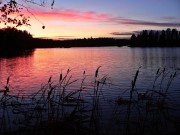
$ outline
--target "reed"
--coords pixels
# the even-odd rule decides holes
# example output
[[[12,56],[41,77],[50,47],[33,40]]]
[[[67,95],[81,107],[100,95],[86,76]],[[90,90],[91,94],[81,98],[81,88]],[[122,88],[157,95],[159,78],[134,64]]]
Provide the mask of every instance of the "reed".
[[[53,76],[50,76],[46,84],[42,84],[40,90],[33,94],[27,95],[19,93],[16,95],[12,95],[9,82],[10,82],[10,78],[8,76],[4,89],[0,91],[0,134],[4,134],[19,133],[23,134],[33,130],[37,134],[41,133],[45,134],[67,134],[67,132],[70,134],[91,134],[93,135],[104,134],[101,128],[103,123],[102,122],[103,114],[102,105],[110,101],[104,95],[104,90],[111,90],[110,86],[114,86],[114,83],[109,83],[109,79],[107,75],[100,76],[101,65],[95,70],[94,80],[92,80],[92,84],[86,84],[87,74],[86,76],[86,71],[83,72],[82,79],[73,79],[70,68],[64,73],[61,71],[57,85],[54,83]],[[155,130],[161,130],[162,126],[167,129],[172,126],[173,121],[169,113],[171,107],[173,109],[177,107],[176,103],[171,104],[169,94],[169,89],[179,74],[177,70],[171,73],[165,68],[161,69],[159,68],[156,73],[150,89],[144,89],[143,93],[139,91],[137,84],[140,77],[140,67],[136,72],[129,89],[124,91],[128,93],[128,99],[124,98],[123,94],[109,103],[115,108],[112,111],[112,123],[117,120],[121,123],[119,128],[120,130],[119,134],[145,134],[150,131]],[[76,83],[79,83],[79,87],[72,90],[71,86]],[[88,102],[84,96],[88,96],[91,98]],[[173,129],[168,131],[168,133],[175,133]],[[177,126],[177,119],[175,123]],[[118,129],[118,125],[115,125]],[[170,127],[168,121],[170,123]],[[67,130],[71,129],[71,131]]]

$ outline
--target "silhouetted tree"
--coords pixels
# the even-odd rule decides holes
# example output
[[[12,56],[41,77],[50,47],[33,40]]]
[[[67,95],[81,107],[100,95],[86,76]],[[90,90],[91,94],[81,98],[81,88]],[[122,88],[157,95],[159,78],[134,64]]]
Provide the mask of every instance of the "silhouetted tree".
[[[178,33],[177,29],[172,29],[171,38],[173,41],[179,40],[178,39]]]
[[[137,40],[136,39],[136,35],[134,34],[132,34],[131,39],[133,41]]]
[[[15,29],[15,27],[24,26],[30,26],[29,19],[29,17],[25,15],[24,15],[22,11],[25,9],[33,15],[31,16],[34,16],[32,12],[31,13],[31,8],[29,7],[31,4],[45,7],[47,5],[53,7],[55,0],[21,0],[23,1],[17,0],[0,0],[0,24],[4,24],[0,26],[7,27],[3,29],[1,27],[0,32],[0,39],[1,37],[0,51],[5,50],[19,50],[32,48],[36,45],[30,43],[36,41],[32,39],[32,35],[27,32],[28,31],[23,31]],[[44,29],[45,27],[43,24],[42,28]],[[50,5],[47,4],[50,3]]]
[[[178,29],[172,29],[168,28],[165,30],[160,31],[156,31],[150,30],[151,31],[145,30],[141,31],[136,37],[134,34],[131,36],[131,43],[137,46],[137,45],[140,46],[155,46],[159,45],[164,46],[180,46],[180,33],[176,30]]]
[[[159,31],[157,31],[155,32],[155,36],[154,39],[155,37],[155,42],[158,42],[159,40]]]
[[[165,30],[162,30],[160,37],[160,42],[162,42],[166,41],[166,34]]]
[[[166,39],[168,42],[171,38],[171,29],[169,27],[166,31]]]
[[[33,47],[31,43],[31,42],[33,39],[31,34],[26,31],[18,30],[15,28],[7,27],[9,28],[0,29],[0,34],[1,40],[0,49],[3,50],[14,50],[25,49],[29,49]]]
[[[147,30],[143,30],[142,32],[141,39],[143,41],[147,41],[148,39],[148,31]]]
[[[21,1],[15,0],[3,0],[5,1],[0,1],[0,23],[4,23],[2,24],[13,27],[18,27],[23,25],[27,26],[31,25],[29,23],[29,17],[24,15],[21,11],[24,9],[25,9],[29,12],[31,12],[29,6],[29,4],[33,4],[41,6],[45,6],[48,2],[48,0],[25,0]],[[49,5],[52,7],[53,7],[55,0],[49,0],[51,4]],[[43,30],[45,27],[46,26],[42,26]]]
[[[148,35],[149,39],[148,37],[149,41],[150,43],[151,41],[151,43],[155,41],[155,37],[154,32],[152,29],[149,33],[149,37]]]

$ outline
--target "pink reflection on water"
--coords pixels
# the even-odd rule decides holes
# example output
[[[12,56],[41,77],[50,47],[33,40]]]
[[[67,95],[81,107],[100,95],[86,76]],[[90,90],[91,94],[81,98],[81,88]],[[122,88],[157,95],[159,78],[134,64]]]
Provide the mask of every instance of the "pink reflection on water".
[[[4,58],[0,58],[0,88],[2,89],[6,82],[7,77],[10,76],[10,80],[11,90],[24,90],[29,92],[40,90],[41,84],[46,84],[50,76],[52,76],[52,80],[54,84],[58,81],[60,72],[61,73],[62,71],[63,75],[67,72],[67,69],[71,69],[72,79],[82,79],[82,75],[85,69],[87,76],[88,74],[87,80],[93,80],[94,75],[97,67],[102,66],[100,69],[100,76],[108,75],[113,83],[120,85],[124,89],[131,86],[130,85],[133,77],[137,69],[142,66],[140,73],[141,77],[139,78],[138,83],[140,82],[140,86],[146,87],[145,82],[149,83],[152,79],[152,76],[156,71],[159,67],[178,67],[180,63],[179,54],[178,49],[170,49],[166,48],[162,49],[156,48],[133,48],[124,47],[120,48],[116,47],[106,47],[100,48],[97,47],[93,48],[63,48],[41,49],[36,49],[33,55],[30,55],[26,57]]]
[[[129,68],[130,57],[131,53],[128,53],[126,49],[119,54],[117,48],[103,48],[105,49],[97,48],[60,48],[58,49],[36,49],[33,55],[26,57],[19,57],[8,59],[1,59],[1,66],[0,75],[1,77],[0,84],[1,89],[5,83],[8,76],[10,76],[10,82],[12,90],[33,90],[40,89],[41,84],[47,82],[51,75],[53,79],[57,81],[61,72],[64,74],[66,73],[67,69],[72,69],[71,73],[74,78],[81,78],[84,70],[86,70],[87,75],[91,76],[91,80],[94,76],[97,67],[102,66],[99,74],[103,75],[110,74],[110,76],[116,76],[116,74],[120,72],[119,69]],[[126,59],[123,58],[126,57]]]

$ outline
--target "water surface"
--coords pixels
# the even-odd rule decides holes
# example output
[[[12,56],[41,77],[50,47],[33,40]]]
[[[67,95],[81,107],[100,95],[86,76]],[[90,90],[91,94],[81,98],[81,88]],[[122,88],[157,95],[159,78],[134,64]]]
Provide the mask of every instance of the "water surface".
[[[93,89],[92,85],[95,78],[95,72],[98,67],[101,66],[99,70],[99,78],[106,76],[111,85],[107,85],[103,90],[102,100],[100,101],[102,112],[103,122],[108,124],[102,124],[104,130],[111,122],[111,125],[116,125],[118,120],[120,120],[121,126],[117,126],[119,131],[125,125],[122,125],[122,120],[126,118],[126,114],[123,110],[127,110],[127,106],[121,106],[117,116],[115,123],[112,124],[112,117],[115,116],[114,111],[115,100],[121,96],[128,98],[131,88],[131,83],[138,69],[140,70],[135,89],[136,87],[137,92],[146,91],[152,89],[157,70],[160,69],[161,73],[165,68],[166,75],[162,84],[160,84],[161,80],[156,84],[156,88],[166,89],[170,75],[177,72],[177,76],[173,80],[168,91],[168,100],[171,101],[179,106],[180,100],[180,48],[140,48],[118,47],[95,47],[91,48],[63,48],[41,49],[36,49],[32,54],[12,57],[0,57],[0,89],[4,89],[8,77],[10,77],[10,94],[25,93],[27,94],[36,92],[40,89],[42,84],[46,84],[51,76],[54,85],[58,83],[60,72],[64,76],[69,68],[72,79],[77,79],[78,81],[68,88],[68,91],[77,90],[80,86],[84,72],[85,70],[86,77],[85,84],[87,88],[85,94],[86,92],[85,100],[90,100],[93,98],[88,93],[92,93]],[[133,110],[132,116],[142,116],[136,114],[137,110],[135,107]],[[180,110],[174,111],[174,110],[170,113],[178,114]],[[91,89],[88,89],[89,85]],[[151,129],[147,130],[151,132]],[[132,119],[133,121],[136,117]]]
[[[84,70],[85,70],[87,75],[94,77],[95,72],[97,67],[101,66],[100,71],[101,76],[108,75],[113,83],[119,85],[123,88],[129,87],[137,69],[140,67],[140,82],[140,87],[146,86],[145,83],[151,81],[156,72],[158,68],[167,68],[170,72],[175,69],[180,69],[180,48],[147,48],[111,47],[105,47],[101,48],[96,47],[92,48],[64,48],[42,49],[37,49],[30,55],[22,56],[7,58],[0,58],[0,86],[1,88],[5,85],[7,77],[10,76],[10,82],[12,90],[24,90],[33,91],[39,89],[41,84],[47,82],[50,76],[52,76],[53,80],[58,80],[60,72],[64,74],[66,73],[67,69],[71,69],[71,72],[74,78],[81,78]]]

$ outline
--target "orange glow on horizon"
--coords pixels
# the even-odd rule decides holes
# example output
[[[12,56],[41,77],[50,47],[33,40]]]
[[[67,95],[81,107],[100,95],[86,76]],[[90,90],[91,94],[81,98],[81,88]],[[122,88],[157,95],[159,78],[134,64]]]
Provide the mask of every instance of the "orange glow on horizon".
[[[180,24],[169,23],[147,22],[149,21],[138,20],[127,18],[126,18],[119,16],[116,17],[111,14],[105,13],[101,13],[93,11],[83,11],[70,9],[66,9],[57,11],[52,10],[48,11],[43,11],[39,9],[36,10],[32,10],[32,12],[23,11],[24,15],[30,17],[30,22],[28,22],[32,25],[30,27],[24,26],[18,27],[18,29],[25,30],[29,32],[36,38],[62,39],[68,39],[85,38],[94,37],[92,38],[105,37],[124,38],[128,38],[131,36],[129,35],[121,35],[121,33],[132,33],[132,32],[141,30],[145,29],[149,30],[153,29],[158,30],[162,30],[163,28],[167,28],[166,25],[175,26]],[[5,26],[2,24],[0,24],[0,27],[2,28]],[[119,35],[113,34],[111,33],[120,33]],[[45,29],[42,29],[43,26],[45,26]],[[141,27],[144,26],[146,27]]]
[[[112,17],[112,15],[103,13],[99,13],[90,11],[85,12],[76,10],[66,9],[67,10],[56,11],[52,11],[54,10],[48,11],[36,10],[31,13],[26,11],[23,12],[25,16],[29,16],[30,18],[30,22],[28,22],[32,25],[29,27],[24,26],[18,27],[18,29],[25,30],[26,30],[32,34],[34,38],[38,38],[59,39],[70,39],[85,38],[94,37],[92,38],[105,37],[118,37],[110,34],[111,33],[115,30],[119,29],[119,25],[113,26],[115,25],[107,24],[104,22],[110,21]],[[45,29],[42,29],[43,26],[45,26]]]

